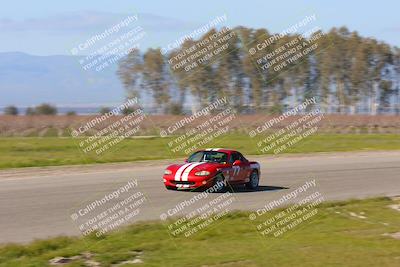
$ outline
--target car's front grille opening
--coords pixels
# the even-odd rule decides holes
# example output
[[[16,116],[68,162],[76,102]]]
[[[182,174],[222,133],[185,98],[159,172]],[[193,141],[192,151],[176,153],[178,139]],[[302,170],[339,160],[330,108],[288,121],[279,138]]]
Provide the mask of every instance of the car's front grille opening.
[[[172,182],[171,180],[171,183],[176,184],[184,184],[187,185],[185,184],[194,185],[195,183],[196,182],[184,181],[177,181],[173,180]]]

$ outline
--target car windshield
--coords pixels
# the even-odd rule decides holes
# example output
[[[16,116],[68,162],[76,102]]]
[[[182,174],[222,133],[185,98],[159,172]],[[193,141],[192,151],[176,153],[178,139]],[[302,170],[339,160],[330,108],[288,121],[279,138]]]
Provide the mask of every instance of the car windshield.
[[[200,151],[193,154],[188,158],[188,162],[209,162],[226,163],[227,161],[227,154],[222,152],[212,151]]]

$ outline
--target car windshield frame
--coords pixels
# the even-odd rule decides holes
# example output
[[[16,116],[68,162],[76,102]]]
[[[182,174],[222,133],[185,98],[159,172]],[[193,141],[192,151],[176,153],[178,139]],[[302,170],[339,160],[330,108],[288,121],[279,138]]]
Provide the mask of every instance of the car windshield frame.
[[[224,152],[216,151],[198,151],[189,156],[187,160],[188,163],[199,162],[206,162],[223,163],[227,163],[228,158],[228,154]],[[217,155],[218,155],[221,154],[220,160],[218,160],[218,157],[213,158],[211,159],[207,159],[208,156]],[[201,154],[201,159],[198,155],[195,159],[192,159],[196,154]],[[223,162],[222,159],[225,159]]]

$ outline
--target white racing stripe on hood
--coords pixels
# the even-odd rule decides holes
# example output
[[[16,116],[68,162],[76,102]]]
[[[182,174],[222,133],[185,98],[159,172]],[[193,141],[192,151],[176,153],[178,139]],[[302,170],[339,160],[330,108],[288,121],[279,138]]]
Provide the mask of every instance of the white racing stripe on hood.
[[[187,163],[183,165],[177,170],[177,171],[174,178],[175,181],[179,181],[183,171],[185,171],[183,170],[192,164],[193,163]]]
[[[195,163],[190,166],[187,168],[186,169],[183,173],[181,181],[188,181],[188,177],[189,173],[193,170],[192,169],[200,165],[206,163],[204,162],[197,162],[199,163]]]

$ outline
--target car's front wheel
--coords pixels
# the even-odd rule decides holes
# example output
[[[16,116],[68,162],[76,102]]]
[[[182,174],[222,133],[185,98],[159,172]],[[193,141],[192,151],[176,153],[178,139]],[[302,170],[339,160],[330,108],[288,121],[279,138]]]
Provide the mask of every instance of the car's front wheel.
[[[257,188],[259,184],[259,176],[258,172],[254,170],[250,175],[250,179],[248,183],[246,183],[246,188],[253,190],[257,189]]]
[[[220,193],[225,191],[226,188],[225,183],[225,179],[222,173],[218,173],[214,178],[214,182],[213,187],[215,191],[216,192]]]

